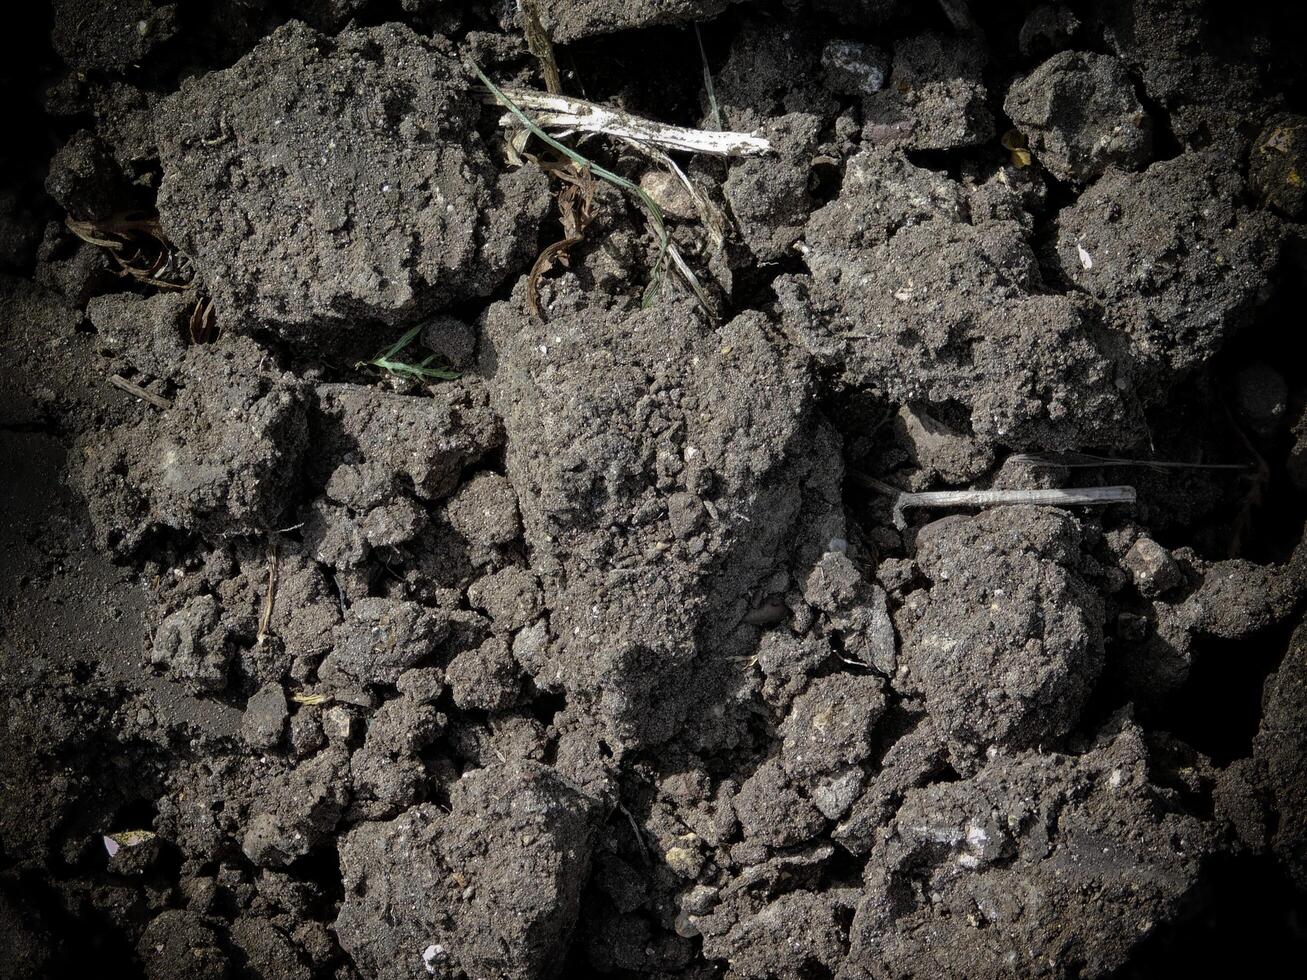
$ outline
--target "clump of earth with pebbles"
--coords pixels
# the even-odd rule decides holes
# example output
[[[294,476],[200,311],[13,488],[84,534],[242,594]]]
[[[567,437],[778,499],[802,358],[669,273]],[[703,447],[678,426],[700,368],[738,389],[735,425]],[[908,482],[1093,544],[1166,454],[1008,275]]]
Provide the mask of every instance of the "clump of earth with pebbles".
[[[22,145],[0,168],[0,436],[5,456],[0,671],[6,723],[0,760],[0,978],[111,974],[204,980],[618,977],[838,978],[1161,977],[1206,965],[1258,974],[1299,948],[1307,898],[1307,646],[1301,621],[1307,582],[1307,373],[1287,355],[1304,269],[1307,79],[1292,41],[1302,16],[1259,1],[1237,13],[1203,0],[1015,3],[796,0],[244,1],[220,11],[154,1],[59,0],[14,27],[24,55],[4,60]]]

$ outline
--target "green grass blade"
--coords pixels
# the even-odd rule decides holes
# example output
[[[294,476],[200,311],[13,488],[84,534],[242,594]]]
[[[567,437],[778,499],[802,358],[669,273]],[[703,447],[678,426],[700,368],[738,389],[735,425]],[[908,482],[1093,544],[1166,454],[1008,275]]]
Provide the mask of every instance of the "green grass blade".
[[[377,360],[384,359],[393,359],[405,350],[421,332],[422,326],[418,325],[407,332],[393,345],[385,351],[378,355]]]

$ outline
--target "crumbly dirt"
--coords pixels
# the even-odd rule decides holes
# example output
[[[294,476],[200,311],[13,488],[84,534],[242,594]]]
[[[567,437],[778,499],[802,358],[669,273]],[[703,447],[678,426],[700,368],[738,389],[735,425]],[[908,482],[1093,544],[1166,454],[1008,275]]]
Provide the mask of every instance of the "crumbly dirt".
[[[1268,0],[966,3],[961,0],[536,0],[243,0],[220,8],[155,0],[57,0],[14,21],[0,66],[19,139],[0,169],[0,980],[94,975],[213,980],[619,977],[751,980],[1166,977],[1203,970],[1266,976],[1307,949],[1307,542],[1307,371],[1287,354],[1303,301],[1307,78],[1295,45],[1305,21]],[[682,126],[757,132],[773,152],[731,161],[674,153],[679,172],[620,140],[567,134],[565,141],[665,204],[667,233],[703,287],[696,297],[667,264],[643,203],[535,140],[509,139],[470,65],[505,83],[544,87],[520,7],[550,33],[566,93]],[[1105,508],[965,505],[895,510],[898,492],[1063,489],[1128,484],[1137,500]]]

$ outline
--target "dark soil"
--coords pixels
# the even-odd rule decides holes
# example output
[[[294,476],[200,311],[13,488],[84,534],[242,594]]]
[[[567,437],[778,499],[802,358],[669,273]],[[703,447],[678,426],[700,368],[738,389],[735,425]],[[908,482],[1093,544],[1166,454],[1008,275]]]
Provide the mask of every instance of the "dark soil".
[[[1299,47],[1306,18],[1275,3],[1184,0],[992,4],[895,0],[538,0],[568,94],[677,125],[758,133],[773,152],[744,160],[675,155],[701,202],[651,157],[606,136],[564,139],[657,198],[706,303],[658,266],[659,243],[639,201],[529,140],[509,142],[469,63],[505,85],[544,87],[516,3],[482,0],[243,0],[212,6],[147,0],[52,0],[4,23],[9,152],[0,163],[0,978],[128,976],[170,980],[630,977],[842,980],[1270,974],[1307,953],[1307,368],[1291,352],[1307,289],[1307,74]],[[894,492],[1063,488],[1134,486],[1134,505],[894,510]],[[367,363],[411,332],[404,372]],[[563,238],[579,238],[541,275],[535,258]]]

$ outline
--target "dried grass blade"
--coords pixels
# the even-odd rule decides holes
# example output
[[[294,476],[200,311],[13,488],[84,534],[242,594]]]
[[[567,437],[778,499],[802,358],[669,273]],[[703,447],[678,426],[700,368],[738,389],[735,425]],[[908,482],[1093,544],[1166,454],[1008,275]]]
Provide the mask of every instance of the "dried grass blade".
[[[646,307],[650,305],[658,287],[672,246],[661,209],[648,193],[629,180],[597,164],[547,133],[530,117],[474,63],[469,64],[479,79],[503,106],[538,138],[580,166],[588,167],[594,175],[635,196],[641,201],[655,230],[659,245],[659,254],[651,273],[651,280],[641,303]],[[711,307],[705,302],[702,289],[692,277],[687,282],[708,315],[712,316]],[[677,261],[678,269],[685,267],[683,261]]]

